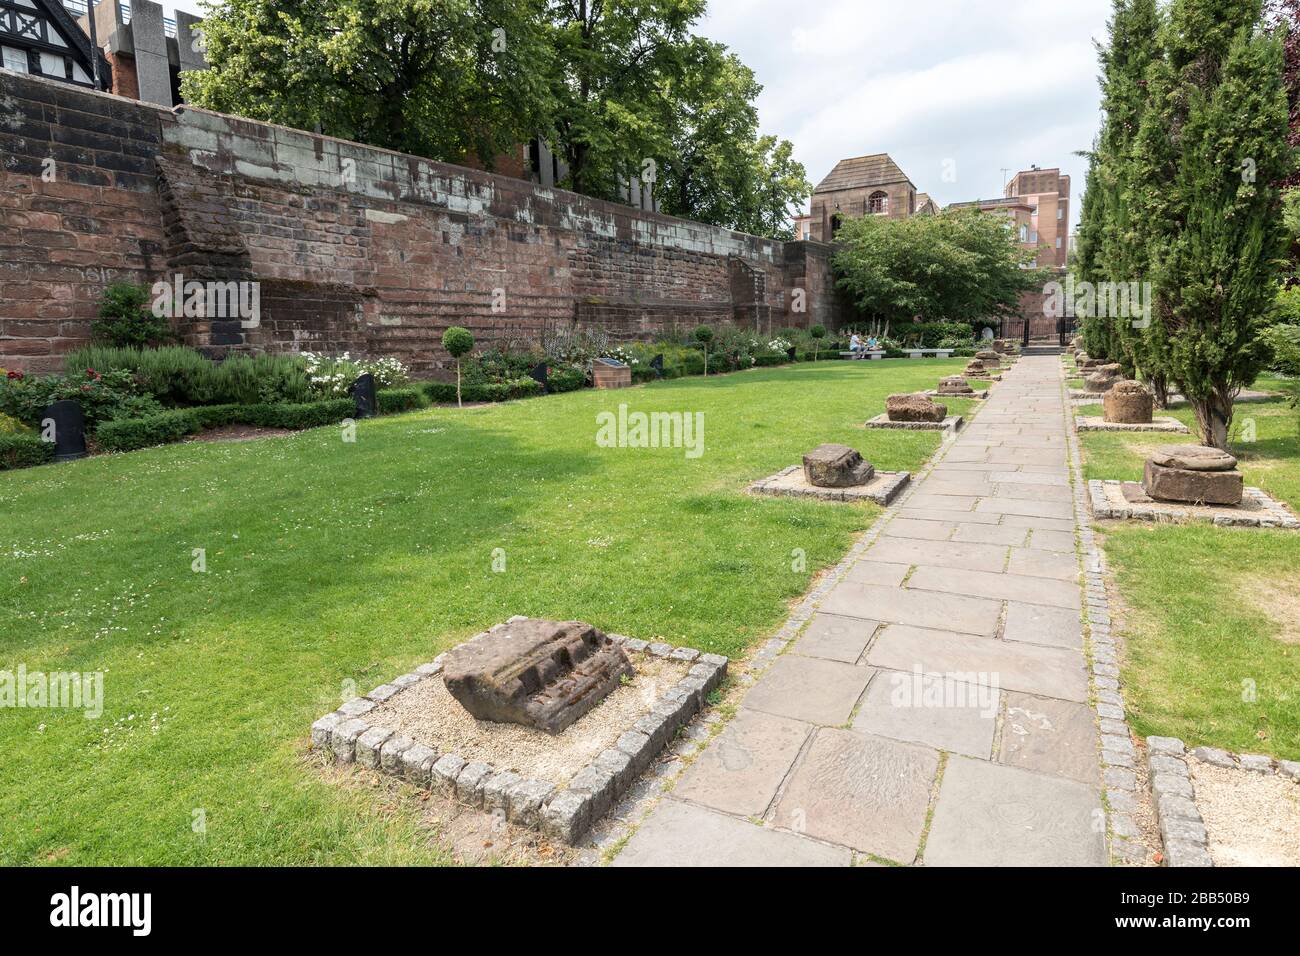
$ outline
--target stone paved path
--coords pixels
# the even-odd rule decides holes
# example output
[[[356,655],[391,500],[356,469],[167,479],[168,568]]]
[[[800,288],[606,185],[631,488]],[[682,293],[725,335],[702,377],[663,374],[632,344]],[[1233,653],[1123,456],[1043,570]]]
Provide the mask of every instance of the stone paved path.
[[[881,862],[935,865],[1104,865],[1107,859],[1096,724],[1084,661],[1075,512],[1067,462],[1066,413],[1059,358],[1027,356],[1010,369],[972,423],[943,452],[935,468],[893,509],[881,534],[826,595],[803,633],[748,690],[735,717],[657,805],[614,860],[614,865],[842,865]]]

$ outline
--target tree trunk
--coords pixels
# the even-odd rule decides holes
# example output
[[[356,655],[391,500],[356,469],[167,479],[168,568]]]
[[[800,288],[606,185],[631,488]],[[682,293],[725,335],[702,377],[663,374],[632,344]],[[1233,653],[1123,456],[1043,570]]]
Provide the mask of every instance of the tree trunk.
[[[1153,393],[1155,407],[1162,410],[1167,409],[1169,402],[1169,386],[1167,378],[1162,375],[1152,375],[1148,380]]]
[[[1233,418],[1233,396],[1216,389],[1209,397],[1200,399],[1189,399],[1194,409],[1200,434],[1203,444],[1223,450],[1228,452],[1228,434]]]
[[[463,407],[461,396],[461,364],[459,359],[457,359],[456,367],[457,369],[457,395],[458,407]]]

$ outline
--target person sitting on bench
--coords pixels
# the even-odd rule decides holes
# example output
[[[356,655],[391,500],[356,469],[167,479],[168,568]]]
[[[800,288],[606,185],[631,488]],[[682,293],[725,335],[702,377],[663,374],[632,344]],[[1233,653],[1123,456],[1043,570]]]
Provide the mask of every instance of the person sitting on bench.
[[[865,351],[865,348],[856,332],[851,335],[849,346],[851,352],[857,353]]]

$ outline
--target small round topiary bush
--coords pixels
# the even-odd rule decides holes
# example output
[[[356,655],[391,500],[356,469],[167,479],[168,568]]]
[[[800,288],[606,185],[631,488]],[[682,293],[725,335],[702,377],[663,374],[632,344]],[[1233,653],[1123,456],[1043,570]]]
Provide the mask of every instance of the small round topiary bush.
[[[463,407],[461,395],[461,358],[466,355],[473,349],[474,343],[473,335],[467,329],[457,326],[452,326],[445,331],[442,340],[444,348],[456,359],[457,379],[457,399],[458,407]]]
[[[821,340],[825,338],[827,334],[826,328],[820,324],[810,327],[809,334],[814,341],[814,361],[817,361]]]
[[[709,344],[714,338],[714,330],[709,326],[705,325],[701,325],[694,330],[693,335],[694,339],[702,344],[704,355],[704,374],[707,378],[708,370],[708,348]]]

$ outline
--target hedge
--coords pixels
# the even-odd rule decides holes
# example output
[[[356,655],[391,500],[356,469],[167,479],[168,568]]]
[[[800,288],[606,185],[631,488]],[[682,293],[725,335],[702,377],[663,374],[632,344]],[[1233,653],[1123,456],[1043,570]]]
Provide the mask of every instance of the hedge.
[[[418,387],[403,387],[380,390],[376,394],[378,410],[381,414],[390,414],[426,408],[430,401]]]
[[[461,393],[463,401],[476,402],[498,402],[529,397],[541,394],[542,390],[541,384],[531,378],[521,378],[506,382],[466,384],[462,385]],[[434,382],[426,382],[422,387],[425,395],[431,402],[444,404],[456,402],[456,383]],[[555,380],[551,379],[552,391],[564,391],[568,388],[554,388]]]
[[[29,434],[0,434],[0,470],[16,469],[43,464],[52,460],[54,452],[54,444],[41,439],[39,435]]]
[[[336,423],[355,414],[355,402],[351,399],[338,399],[321,402],[297,404],[217,405],[173,410],[138,418],[111,420],[100,425],[94,434],[99,444],[104,450],[121,452],[170,443],[210,428],[239,424],[276,428],[303,429]]]

